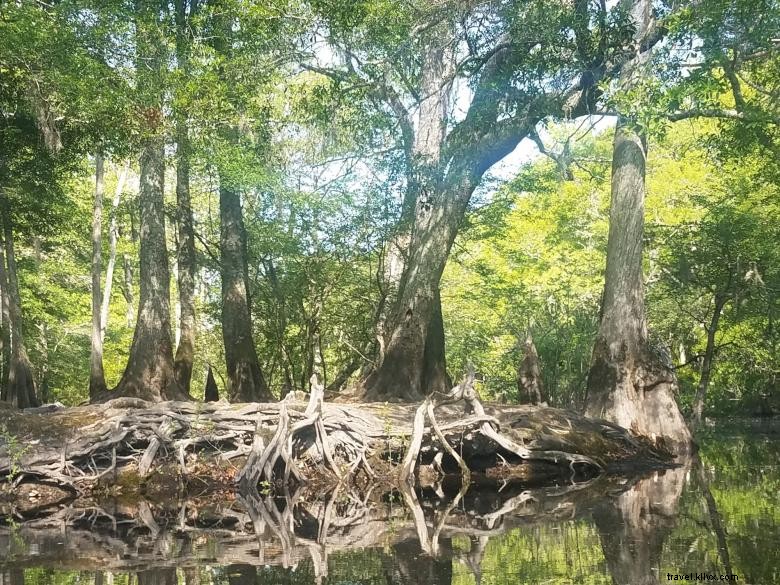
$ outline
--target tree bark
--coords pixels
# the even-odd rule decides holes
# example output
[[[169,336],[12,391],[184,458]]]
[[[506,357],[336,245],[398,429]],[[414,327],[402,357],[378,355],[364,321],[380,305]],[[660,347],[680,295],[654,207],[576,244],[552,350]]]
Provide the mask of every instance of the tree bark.
[[[599,331],[594,346],[588,381],[588,396],[586,411],[589,416],[607,419],[661,443],[676,453],[687,452],[693,441],[675,400],[677,379],[670,362],[651,346],[647,335],[642,267],[644,219],[646,140],[631,122],[621,118],[615,131],[612,174],[612,188],[606,270]]]
[[[723,309],[728,299],[725,295],[717,294],[714,300],[714,311],[707,329],[707,339],[705,351],[702,362],[701,375],[694,400],[693,407],[692,427],[696,427],[701,424],[707,390],[710,382],[715,351],[715,344],[719,323]]]
[[[438,286],[434,294],[433,306],[431,319],[427,331],[423,359],[423,372],[421,386],[422,390],[426,395],[435,393],[446,394],[453,386],[453,382],[447,371],[446,361],[445,334],[440,294]]]
[[[92,226],[91,296],[91,307],[92,313],[89,392],[90,400],[106,390],[106,385],[103,364],[103,344],[101,316],[102,302],[101,284],[102,268],[102,228],[104,185],[104,159],[102,154],[98,152],[95,156],[95,187]]]
[[[10,317],[10,302],[6,272],[5,254],[2,245],[0,245],[0,344],[1,348],[0,357],[0,400],[4,401],[8,401],[8,382],[11,358],[11,340]]]
[[[9,324],[10,328],[11,350],[6,391],[6,399],[13,405],[19,408],[25,408],[38,406],[35,383],[33,373],[33,368],[28,355],[22,330],[22,310],[15,253],[13,230],[13,224],[7,200],[3,197],[0,202],[1,206],[5,252]]]
[[[139,195],[140,219],[140,289],[137,321],[128,364],[114,394],[137,397],[155,401],[190,398],[177,383],[174,374],[170,313],[170,275],[166,243],[164,205],[165,138],[163,128],[162,92],[159,88],[166,57],[162,40],[159,36],[159,5],[149,0],[136,0],[136,31],[138,62],[138,83],[146,108],[143,113],[145,125],[140,162],[140,186]]]
[[[544,401],[543,392],[543,384],[538,354],[537,350],[532,337],[528,335],[523,343],[523,357],[518,370],[517,384],[518,388],[518,397],[520,403],[539,404]]]
[[[193,366],[196,329],[195,294],[196,263],[194,226],[190,192],[190,141],[186,113],[177,111],[176,118],[177,167],[177,183],[176,181],[178,242],[177,257],[178,269],[177,273],[180,310],[179,329],[179,338],[174,361],[176,380],[185,391],[189,392]],[[189,71],[190,43],[189,20],[186,11],[186,0],[176,0],[176,51],[178,67],[186,78]],[[194,2],[190,7],[191,11],[195,10]]]
[[[231,401],[244,402],[267,401],[273,398],[267,386],[261,370],[253,339],[251,310],[247,274],[246,234],[244,226],[239,191],[225,185],[224,180],[220,187],[220,233],[222,300],[222,324],[229,388],[228,393]]]

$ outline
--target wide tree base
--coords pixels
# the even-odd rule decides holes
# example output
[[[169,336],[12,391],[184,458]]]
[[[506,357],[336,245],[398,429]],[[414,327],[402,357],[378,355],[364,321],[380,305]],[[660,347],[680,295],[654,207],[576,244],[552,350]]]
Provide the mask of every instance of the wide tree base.
[[[658,447],[680,456],[691,454],[695,447],[691,433],[679,409],[676,399],[678,385],[676,375],[671,365],[663,355],[657,354],[647,345],[634,355],[624,349],[616,354],[609,351],[609,344],[600,337],[594,347],[593,358],[588,380],[588,402],[586,412],[588,416],[605,419],[630,429],[636,434],[645,437]]]

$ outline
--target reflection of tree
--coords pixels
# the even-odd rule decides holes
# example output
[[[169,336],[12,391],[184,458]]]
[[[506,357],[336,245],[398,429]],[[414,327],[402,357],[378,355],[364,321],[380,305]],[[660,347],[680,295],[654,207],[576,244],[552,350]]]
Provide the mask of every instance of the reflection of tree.
[[[599,533],[604,555],[615,585],[657,585],[659,578],[657,572],[664,541],[675,525],[679,509],[679,504],[687,474],[690,468],[690,461],[683,466],[658,473],[652,477],[643,479],[615,498],[601,502],[594,507],[593,516]]]
[[[0,570],[0,585],[24,585],[25,581],[24,576],[24,570],[20,568],[15,568],[7,570]]]
[[[451,539],[439,539],[439,556],[433,557],[424,553],[418,540],[412,539],[399,542],[393,545],[391,559],[392,566],[387,568],[387,582],[396,585],[451,585],[452,581]]]
[[[177,585],[177,578],[176,569],[172,567],[152,569],[139,572],[137,574],[138,585]]]

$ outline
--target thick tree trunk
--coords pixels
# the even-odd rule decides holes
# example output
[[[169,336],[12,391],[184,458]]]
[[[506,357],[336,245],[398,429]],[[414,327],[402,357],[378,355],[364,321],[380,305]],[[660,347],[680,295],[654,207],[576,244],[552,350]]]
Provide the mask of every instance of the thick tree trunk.
[[[647,336],[642,267],[645,183],[646,140],[628,120],[620,119],[615,132],[612,174],[612,188],[606,270],[599,331],[595,342],[588,380],[588,398],[586,409],[588,415],[609,420],[658,442],[677,453],[689,451],[693,441],[675,400],[677,381],[671,362],[651,347]]]
[[[445,333],[440,294],[438,286],[434,294],[432,314],[426,336],[423,360],[423,372],[421,384],[422,391],[427,395],[434,393],[446,394],[453,386],[453,382],[447,371],[445,349]]]
[[[113,284],[113,280],[116,263],[116,256],[119,234],[117,214],[129,168],[126,164],[119,173],[112,205],[111,219],[109,225],[109,255],[106,270],[105,280],[102,303],[100,314],[100,330],[101,340],[105,341],[105,334],[107,329]]]
[[[519,403],[539,404],[544,402],[543,391],[543,384],[538,354],[537,350],[532,337],[528,335],[522,345],[523,351],[523,357],[519,367],[517,381]]]
[[[185,391],[189,392],[193,367],[196,330],[195,295],[196,260],[193,216],[190,193],[190,148],[189,131],[185,112],[178,112],[176,116],[177,166],[177,181],[176,186],[177,206],[178,248],[177,252],[178,274],[177,273],[180,311],[178,344],[175,356],[175,370],[176,380]],[[179,71],[188,76],[190,46],[186,8],[186,0],[176,0],[176,51]]]
[[[457,211],[463,198],[461,193],[447,193],[443,186],[441,154],[449,111],[449,81],[454,65],[452,47],[446,40],[451,31],[448,25],[441,25],[442,36],[429,41],[424,53],[420,89],[421,98],[417,127],[411,136],[406,136],[408,155],[407,190],[398,226],[385,254],[385,292],[388,296],[387,315],[381,314],[378,334],[381,339],[379,366],[369,374],[364,383],[367,398],[372,400],[397,399],[416,400],[428,392],[448,390],[445,355],[443,323],[438,284],[465,207]]]
[[[145,95],[147,108],[144,112],[146,125],[140,160],[140,186],[139,195],[140,217],[140,289],[137,321],[128,364],[114,394],[137,397],[156,401],[166,399],[187,399],[187,395],[176,382],[174,375],[170,314],[170,276],[166,243],[164,205],[164,194],[165,141],[162,123],[162,96],[159,90],[159,81],[165,61],[164,46],[159,36],[158,13],[159,5],[148,0],[136,0],[138,69],[138,83]]]
[[[707,339],[705,351],[702,362],[701,375],[694,400],[693,407],[692,427],[696,427],[700,425],[702,421],[705,399],[711,377],[713,362],[714,360],[716,336],[723,309],[727,301],[727,296],[719,294],[715,296],[714,305],[714,311],[710,322],[707,328]]]
[[[692,437],[676,403],[677,379],[670,359],[651,346],[648,339],[644,301],[644,285],[642,268],[644,225],[644,210],[647,143],[643,132],[631,121],[619,117],[615,133],[613,149],[610,218],[605,279],[599,330],[594,346],[588,380],[587,414],[612,421],[662,444],[677,454],[688,452],[692,446]],[[650,0],[634,0],[629,9],[636,26],[635,37],[638,46],[652,24],[652,8]],[[647,65],[648,54],[638,52],[622,74],[621,78],[628,87]]]
[[[14,246],[13,225],[7,201],[2,198],[2,217],[6,267],[6,276],[8,292],[9,309],[8,313],[11,338],[11,348],[6,395],[8,402],[19,408],[38,407],[38,403],[32,365],[28,356],[22,329],[22,311]]]
[[[244,402],[266,401],[273,399],[262,374],[253,338],[251,313],[247,272],[246,235],[243,220],[239,191],[224,185],[220,185],[220,233],[222,300],[222,326],[229,387],[228,392],[231,401]]]
[[[89,394],[91,399],[106,391],[106,385],[103,364],[103,342],[101,317],[102,301],[101,285],[102,267],[102,234],[104,183],[104,159],[102,154],[98,152],[95,156],[95,185],[92,227],[91,295],[91,307],[92,313]]]

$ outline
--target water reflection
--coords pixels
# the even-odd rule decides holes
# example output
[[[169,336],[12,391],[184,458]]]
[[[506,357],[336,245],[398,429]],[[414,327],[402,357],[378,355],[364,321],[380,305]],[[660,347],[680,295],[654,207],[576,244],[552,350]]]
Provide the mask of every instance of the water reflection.
[[[631,480],[601,478],[588,484],[497,492],[472,490],[461,497],[421,493],[358,494],[344,490],[318,495],[306,494],[215,502],[191,501],[175,504],[118,501],[87,504],[62,511],[56,518],[39,518],[0,526],[0,585],[142,585],[377,584],[492,585],[527,583],[641,584],[666,582],[666,573],[736,573],[740,583],[780,584],[780,515],[777,435],[756,433],[728,435],[723,431],[705,441],[700,459],[677,468]]]

